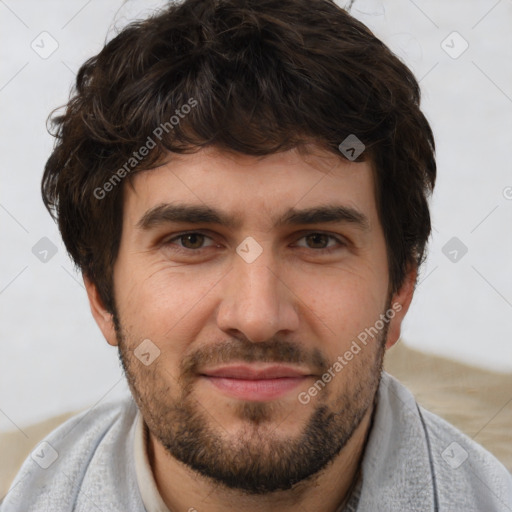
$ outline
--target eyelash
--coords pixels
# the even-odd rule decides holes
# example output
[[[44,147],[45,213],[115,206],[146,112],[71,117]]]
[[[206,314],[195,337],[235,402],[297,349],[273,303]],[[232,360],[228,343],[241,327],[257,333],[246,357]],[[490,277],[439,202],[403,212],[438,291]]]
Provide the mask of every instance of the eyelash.
[[[312,231],[304,234],[298,239],[300,240],[311,235],[326,235],[329,239],[337,241],[338,245],[329,248],[311,249],[313,251],[328,254],[347,246],[347,243],[331,234],[319,231]],[[212,240],[212,237],[203,232],[197,231],[191,231],[189,232],[184,232],[164,241],[162,245],[167,246],[172,245],[173,242],[182,238],[188,235],[201,235]],[[178,252],[190,254],[195,253],[200,253],[209,247],[205,247],[197,249],[189,249],[177,246],[174,250]],[[302,249],[307,249],[306,247],[302,247]]]

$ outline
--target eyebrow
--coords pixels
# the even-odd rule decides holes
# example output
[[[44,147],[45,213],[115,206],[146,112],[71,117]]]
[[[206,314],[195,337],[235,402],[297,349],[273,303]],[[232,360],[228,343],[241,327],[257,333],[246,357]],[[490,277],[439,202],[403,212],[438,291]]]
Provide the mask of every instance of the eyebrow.
[[[137,223],[137,227],[141,230],[149,230],[160,225],[168,223],[214,224],[223,226],[229,229],[234,230],[241,227],[241,220],[238,216],[234,217],[214,208],[204,205],[170,204],[157,205],[146,212]],[[342,205],[324,205],[300,210],[291,208],[275,221],[274,227],[326,223],[348,223],[364,231],[369,231],[371,225],[366,215],[354,208]]]

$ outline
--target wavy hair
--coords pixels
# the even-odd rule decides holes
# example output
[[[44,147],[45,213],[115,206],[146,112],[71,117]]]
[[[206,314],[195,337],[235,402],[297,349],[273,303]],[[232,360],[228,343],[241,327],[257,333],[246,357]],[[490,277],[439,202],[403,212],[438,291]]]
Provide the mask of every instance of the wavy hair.
[[[330,0],[187,0],[170,4],[147,19],[130,24],[80,67],[75,87],[63,113],[53,115],[50,122],[57,142],[44,170],[42,193],[45,205],[58,223],[66,248],[77,266],[97,287],[105,306],[113,312],[113,268],[119,248],[123,216],[123,189],[129,178],[111,189],[105,198],[99,200],[97,191],[129,161],[134,163],[130,175],[153,167],[166,152],[191,153],[206,146],[253,155],[266,155],[315,143],[345,159],[337,147],[349,134],[354,134],[367,146],[360,159],[370,159],[374,170],[376,202],[386,241],[392,291],[398,290],[411,264],[420,266],[431,229],[428,198],[434,187],[436,172],[435,149],[432,131],[420,108],[420,88],[412,73],[368,28]],[[153,136],[154,146],[144,159],[134,162],[134,153],[185,104],[196,101],[190,112],[158,138]]]

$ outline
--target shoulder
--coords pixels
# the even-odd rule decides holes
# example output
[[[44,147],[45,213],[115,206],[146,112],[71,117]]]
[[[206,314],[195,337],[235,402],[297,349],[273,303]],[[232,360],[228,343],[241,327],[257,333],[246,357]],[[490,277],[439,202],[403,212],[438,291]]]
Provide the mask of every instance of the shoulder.
[[[419,410],[424,420],[429,437],[433,463],[436,470],[437,483],[441,496],[450,496],[463,502],[471,501],[475,510],[486,510],[491,511],[512,509],[512,475],[497,458],[475,441],[442,418],[419,406]]]
[[[425,444],[425,453],[428,457],[433,481],[438,491],[439,506],[443,509],[457,509],[469,511],[504,511],[512,509],[512,475],[497,458],[468,436],[447,421],[418,404],[409,390],[396,379],[387,373],[383,373],[382,384],[379,392],[389,411],[399,421],[418,426],[414,429],[415,444]],[[400,430],[399,426],[395,423],[395,429]],[[423,430],[424,436],[418,435]]]
[[[119,464],[119,458],[125,458],[124,464],[129,467],[130,448],[129,441],[132,437],[135,420],[138,410],[132,398],[128,397],[116,402],[100,404],[69,419],[48,435],[42,442],[37,445],[21,467],[0,509],[3,512],[28,510],[55,511],[79,510],[80,495],[85,493],[85,488],[89,487],[94,488],[95,480],[101,478],[106,483],[112,475],[115,464]]]

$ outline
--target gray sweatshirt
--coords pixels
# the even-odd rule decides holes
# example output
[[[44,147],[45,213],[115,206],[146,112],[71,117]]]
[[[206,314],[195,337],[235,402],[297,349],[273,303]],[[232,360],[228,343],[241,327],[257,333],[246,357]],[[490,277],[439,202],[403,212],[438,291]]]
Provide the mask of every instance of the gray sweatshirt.
[[[378,392],[377,408],[362,463],[362,480],[357,489],[357,501],[351,500],[348,509],[360,512],[512,512],[512,476],[496,458],[447,422],[419,406],[410,392],[392,376],[384,372]],[[0,512],[146,512],[141,495],[135,467],[134,447],[138,410],[132,397],[115,404],[103,404],[70,419],[50,434],[25,461],[0,507]]]

